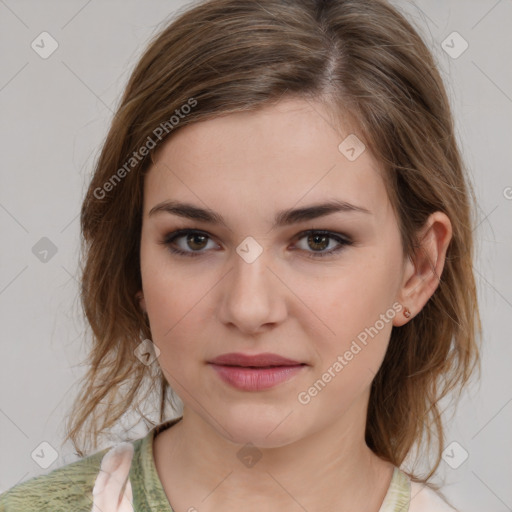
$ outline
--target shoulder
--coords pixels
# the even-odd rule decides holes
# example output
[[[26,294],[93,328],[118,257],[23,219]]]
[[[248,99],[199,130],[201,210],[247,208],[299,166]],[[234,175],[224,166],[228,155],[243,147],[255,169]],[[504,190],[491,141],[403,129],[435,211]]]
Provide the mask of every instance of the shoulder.
[[[102,458],[110,448],[108,448],[94,454],[54,470],[47,474],[36,476],[9,489],[0,495],[0,512],[33,512],[45,510],[53,512],[85,511],[90,512],[92,505],[92,491],[96,477],[99,471]]]
[[[181,417],[166,421],[152,429],[143,437],[118,443],[79,460],[56,469],[47,474],[40,475],[15,486],[0,494],[0,512],[90,512],[97,501],[104,502],[103,498],[95,498],[92,491],[97,483],[97,496],[111,496],[110,492],[104,493],[98,489],[113,489],[119,481],[116,477],[129,478],[130,487],[128,494],[128,482],[125,491],[129,497],[133,487],[134,509],[167,510],[168,502],[159,480],[154,465],[152,446],[154,434],[180,421]],[[156,505],[150,507],[149,502]],[[110,475],[107,479],[106,474]]]
[[[430,487],[417,482],[411,481],[411,493],[409,511],[407,512],[460,512],[447,503],[440,493],[439,493]]]

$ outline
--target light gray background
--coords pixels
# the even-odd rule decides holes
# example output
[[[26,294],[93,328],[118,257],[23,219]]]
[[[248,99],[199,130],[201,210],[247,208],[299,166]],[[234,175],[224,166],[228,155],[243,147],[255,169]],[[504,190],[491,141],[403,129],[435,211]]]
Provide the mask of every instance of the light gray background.
[[[0,220],[2,239],[0,282],[0,308],[3,327],[0,366],[0,491],[75,460],[70,442],[62,446],[64,417],[77,391],[75,384],[86,369],[78,365],[85,354],[78,296],[79,209],[93,166],[128,75],[148,41],[185,1],[28,1],[0,0],[0,38],[2,63],[0,71],[0,109],[1,161]],[[394,1],[406,12],[436,56],[450,95],[456,119],[457,134],[478,195],[477,259],[475,263],[484,329],[482,379],[465,394],[456,415],[448,421],[446,446],[455,441],[448,453],[452,465],[467,452],[469,456],[456,470],[443,460],[435,481],[445,480],[444,494],[464,512],[512,511],[512,388],[510,319],[512,315],[512,232],[512,174],[511,170],[512,122],[512,4],[511,0]],[[48,59],[42,59],[30,46],[43,31],[48,31],[60,46]],[[446,53],[441,44],[455,30],[470,44],[467,50],[455,59]],[[58,458],[45,470],[30,456],[46,441],[56,450]],[[45,236],[58,248],[56,254],[43,263],[31,250]],[[134,437],[145,435],[145,428],[138,429]],[[53,453],[45,444],[42,452]]]

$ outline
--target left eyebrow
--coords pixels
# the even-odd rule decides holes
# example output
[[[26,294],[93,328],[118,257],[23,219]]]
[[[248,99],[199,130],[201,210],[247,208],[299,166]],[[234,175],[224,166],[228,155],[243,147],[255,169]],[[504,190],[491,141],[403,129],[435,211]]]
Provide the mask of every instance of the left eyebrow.
[[[354,212],[372,214],[371,211],[361,206],[357,206],[341,200],[333,200],[323,203],[310,205],[302,208],[282,210],[276,214],[274,221],[273,229],[277,227],[281,227],[341,212]],[[201,221],[213,224],[220,224],[227,227],[226,222],[220,214],[210,209],[201,208],[191,204],[177,201],[165,201],[153,207],[149,212],[148,216],[163,212],[194,220]]]

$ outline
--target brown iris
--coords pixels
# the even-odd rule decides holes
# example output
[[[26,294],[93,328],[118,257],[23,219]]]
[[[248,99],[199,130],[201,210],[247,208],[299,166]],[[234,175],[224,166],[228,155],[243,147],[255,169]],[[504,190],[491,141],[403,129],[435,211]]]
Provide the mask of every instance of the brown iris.
[[[317,247],[318,250],[322,250],[326,248],[327,247],[329,242],[329,238],[327,235],[317,234],[310,234],[308,237],[308,244],[313,238],[314,242],[313,243],[317,245],[322,245],[322,247]],[[322,242],[318,242],[319,239],[324,241]]]

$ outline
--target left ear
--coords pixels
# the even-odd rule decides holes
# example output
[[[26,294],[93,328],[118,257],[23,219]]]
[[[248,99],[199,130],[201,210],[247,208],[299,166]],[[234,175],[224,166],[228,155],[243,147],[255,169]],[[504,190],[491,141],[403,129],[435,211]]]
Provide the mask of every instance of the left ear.
[[[135,295],[135,296],[139,303],[139,306],[141,310],[143,313],[147,313],[145,300],[144,297],[142,290],[139,290]]]
[[[439,211],[431,214],[418,234],[419,246],[412,257],[408,259],[405,267],[402,285],[397,299],[403,307],[407,307],[411,313],[409,320],[403,315],[397,315],[394,320],[393,325],[400,326],[404,324],[418,313],[428,301],[438,287],[444,266],[447,248],[452,237],[452,225],[447,215]]]

